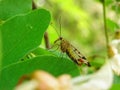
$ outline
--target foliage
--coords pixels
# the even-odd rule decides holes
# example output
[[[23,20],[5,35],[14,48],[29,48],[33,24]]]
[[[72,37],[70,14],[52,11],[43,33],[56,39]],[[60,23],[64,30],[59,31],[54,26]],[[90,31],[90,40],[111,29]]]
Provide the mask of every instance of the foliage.
[[[43,9],[41,9],[31,10],[31,5],[32,7],[31,0],[25,0],[23,5],[23,0],[19,0],[21,1],[18,3],[13,0],[12,1],[6,0],[4,0],[0,3],[1,7],[0,5],[1,21],[0,34],[1,34],[0,38],[1,42],[0,45],[2,49],[0,49],[1,57],[0,56],[1,65],[0,69],[1,73],[0,78],[0,89],[3,90],[10,90],[14,88],[17,83],[20,77],[21,77],[26,74],[30,74],[30,72],[35,71],[33,70],[40,69],[45,70],[50,72],[54,75],[57,76],[61,74],[66,73],[70,74],[73,76],[79,75],[79,73],[76,65],[69,60],[67,59],[60,60],[49,52],[38,47],[40,44],[44,33],[48,26],[50,22],[50,14],[47,10]],[[32,58],[24,58],[31,54],[31,53],[35,55],[35,58],[31,57]],[[19,5],[18,6],[17,8],[13,8],[17,6],[15,5]],[[9,4],[9,2],[11,3],[13,4]],[[9,11],[10,13],[7,12]],[[19,7],[19,11],[18,9]],[[7,88],[6,86],[7,84]]]
[[[75,63],[73,63],[66,59],[60,60],[58,58],[51,55],[41,55],[32,59],[27,60],[22,62],[18,62],[11,65],[10,65],[2,70],[1,80],[0,85],[1,89],[0,87],[1,90],[5,89],[6,90],[10,90],[14,87],[15,87],[21,76],[26,75],[28,75],[35,70],[42,69],[40,70],[44,70],[51,73],[55,76],[58,76],[62,74],[70,74],[75,77],[75,76],[79,75],[79,73],[74,64]],[[11,76],[14,76],[12,79]],[[7,88],[6,86],[7,83]]]
[[[31,0],[26,0],[24,3],[24,0],[20,0],[19,2],[15,0],[1,0],[0,3],[0,20],[5,20],[16,15],[26,13],[30,11],[32,7],[31,4],[32,4]]]
[[[32,0],[19,0],[19,2],[16,0],[1,0],[0,3],[0,90],[9,90],[13,89],[16,85],[21,76],[26,75],[30,75],[31,72],[35,70],[40,69],[47,71],[53,75],[58,76],[62,74],[67,73],[74,77],[80,74],[79,73],[83,74],[94,73],[104,64],[106,56],[105,44],[104,31],[104,26],[102,14],[102,9],[101,5],[103,0],[65,0],[67,1],[59,0],[43,0],[45,3],[39,2],[41,3],[39,7],[45,8],[47,9],[40,9],[32,10]],[[88,59],[92,63],[92,67],[88,68],[84,65],[78,68],[73,62],[64,56],[60,57],[59,53],[55,52],[51,52],[45,49],[44,40],[43,36],[47,29],[48,35],[49,33],[50,44],[54,44],[52,42],[58,38],[56,31],[60,34],[60,23],[61,25],[61,35],[71,43],[83,53]],[[107,26],[110,38],[112,38],[115,31],[119,29],[119,22],[118,18],[120,13],[119,14],[118,0],[106,0],[107,18]],[[117,90],[119,86],[120,82],[120,77],[116,76],[115,75],[113,85],[110,90]],[[113,17],[110,17],[112,12]],[[62,18],[60,22],[60,17]]]

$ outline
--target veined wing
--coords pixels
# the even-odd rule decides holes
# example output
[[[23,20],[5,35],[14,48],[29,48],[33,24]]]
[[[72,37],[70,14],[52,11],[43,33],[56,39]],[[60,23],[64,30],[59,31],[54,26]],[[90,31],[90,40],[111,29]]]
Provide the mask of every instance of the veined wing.
[[[84,55],[83,56],[81,52],[72,45],[71,44],[71,48],[73,48],[73,52],[77,55],[78,58],[82,58],[82,59],[86,60],[86,57]]]
[[[84,63],[89,66],[90,66],[89,62],[86,60],[85,56],[84,56],[72,45],[70,45],[67,50],[67,52],[66,52],[71,59],[79,65],[82,65],[80,64]]]

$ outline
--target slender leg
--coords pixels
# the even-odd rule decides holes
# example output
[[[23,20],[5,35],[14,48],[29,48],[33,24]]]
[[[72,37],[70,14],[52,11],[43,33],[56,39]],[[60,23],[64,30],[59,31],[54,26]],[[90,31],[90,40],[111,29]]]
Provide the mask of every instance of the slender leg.
[[[54,52],[59,49],[60,45],[58,44],[53,45],[50,49],[52,49],[56,46],[58,47],[54,50],[51,51]]]

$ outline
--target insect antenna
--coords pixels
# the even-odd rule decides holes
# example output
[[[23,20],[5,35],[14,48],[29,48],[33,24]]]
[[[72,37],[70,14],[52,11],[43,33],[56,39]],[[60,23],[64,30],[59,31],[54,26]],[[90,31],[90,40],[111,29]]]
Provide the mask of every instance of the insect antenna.
[[[57,30],[53,24],[50,25],[55,29],[55,30],[58,36],[59,38],[60,36],[60,35]]]
[[[59,33],[55,26],[51,23],[50,25],[54,28],[57,33],[57,34],[60,38],[62,34],[61,33],[61,26],[62,28],[61,21],[61,15],[58,22],[59,22],[59,29],[60,27],[59,31],[60,31]]]
[[[60,38],[62,34],[61,33],[61,26],[62,28],[61,21],[61,15],[59,19],[59,23],[60,27],[59,25],[60,29]]]

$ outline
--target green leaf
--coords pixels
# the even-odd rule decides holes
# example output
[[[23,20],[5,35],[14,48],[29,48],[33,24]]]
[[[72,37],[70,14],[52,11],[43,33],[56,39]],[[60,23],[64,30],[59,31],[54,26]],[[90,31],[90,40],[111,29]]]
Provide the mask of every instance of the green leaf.
[[[117,2],[116,0],[116,3],[111,6],[111,9],[114,10],[117,15],[116,16],[118,17],[120,13],[120,8],[119,3],[120,1]]]
[[[1,30],[2,40],[2,54],[3,52],[2,61],[2,67],[4,67],[11,64],[16,62],[23,57],[32,50],[33,50],[39,46],[44,33],[48,26],[50,21],[50,16],[49,12],[43,9],[39,9],[37,10],[36,10],[24,15],[20,15],[16,16],[5,22],[2,26],[0,32]]]
[[[120,88],[120,84],[113,84],[111,88],[109,89],[112,90],[119,90]]]
[[[91,61],[92,66],[98,68],[100,68],[105,62],[105,60],[100,58],[95,58],[95,59]]]
[[[0,84],[0,90],[13,90],[13,87],[15,87],[21,76],[22,77],[24,75],[28,75],[34,71],[35,70],[43,70],[48,72],[55,76],[58,76],[62,74],[69,74],[73,76],[74,77],[79,75],[79,71],[76,65],[76,64],[71,61],[67,59],[62,58],[62,59],[57,57],[45,55],[46,56],[41,56],[34,58],[30,60],[25,61],[14,64],[3,69],[2,72]]]
[[[22,14],[28,12],[32,9],[32,0],[18,0],[20,1],[16,0],[0,0],[0,19],[5,20],[9,18],[18,14]]]
[[[38,48],[40,47],[37,48],[31,52],[36,56],[43,55],[47,55],[45,54],[50,55],[51,55],[53,54],[48,51],[42,48]]]
[[[114,1],[115,0],[105,0],[105,3],[107,6],[112,4]]]
[[[107,19],[107,25],[109,30],[114,32],[116,28],[119,28],[119,26],[117,25],[118,24],[113,21],[109,19]]]
[[[120,85],[120,76],[114,75],[114,82],[112,83],[117,84],[119,83]]]
[[[119,90],[120,88],[120,76],[118,76],[114,74],[114,79],[113,84],[110,90]]]
[[[2,43],[1,45],[2,41],[1,32],[0,33],[0,69],[2,66]],[[1,76],[1,71],[0,74]]]
[[[112,4],[114,1],[114,0],[97,0],[95,1],[103,3],[105,1],[105,5],[107,6]]]

